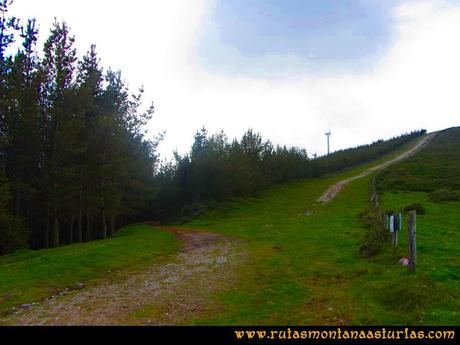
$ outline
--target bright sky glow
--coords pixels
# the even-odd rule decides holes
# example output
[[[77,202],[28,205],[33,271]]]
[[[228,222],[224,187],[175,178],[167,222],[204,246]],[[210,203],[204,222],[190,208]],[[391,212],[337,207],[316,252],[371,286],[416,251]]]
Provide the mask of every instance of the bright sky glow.
[[[460,117],[460,3],[452,0],[379,1],[375,0],[308,1],[292,0],[242,1],[201,0],[109,1],[15,0],[10,11],[22,18],[36,17],[40,25],[40,37],[44,42],[54,17],[65,20],[70,26],[77,39],[77,48],[82,55],[95,42],[104,66],[122,70],[132,89],[145,85],[147,103],[153,99],[157,110],[150,126],[152,135],[166,129],[166,138],[160,149],[164,157],[170,157],[173,149],[183,153],[189,149],[195,131],[204,125],[211,133],[224,129],[230,138],[241,135],[247,128],[254,128],[275,143],[305,147],[309,153],[323,154],[326,149],[325,131],[330,127],[332,132],[331,144],[333,149],[345,148],[400,134],[415,129],[425,128],[431,131],[458,125]]]

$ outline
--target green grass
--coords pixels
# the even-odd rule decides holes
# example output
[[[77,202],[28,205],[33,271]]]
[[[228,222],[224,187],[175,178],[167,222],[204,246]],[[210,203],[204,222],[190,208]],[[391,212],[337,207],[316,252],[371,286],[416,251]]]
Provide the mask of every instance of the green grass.
[[[440,132],[429,146],[413,157],[387,169],[377,177],[377,184],[381,194],[382,209],[400,210],[411,204],[417,203],[425,207],[426,213],[422,215],[417,215],[417,274],[412,276],[404,273],[396,278],[389,276],[394,282],[387,284],[389,291],[395,290],[393,294],[388,293],[384,300],[395,308],[399,308],[406,318],[418,319],[419,323],[438,324],[458,324],[460,313],[460,235],[460,204],[455,190],[460,190],[460,126]],[[395,260],[403,255],[407,255],[407,227],[400,237],[400,246],[396,249],[388,250],[381,260]],[[402,306],[404,300],[412,300],[415,307],[410,310],[404,310]]]
[[[367,179],[358,180],[341,192],[335,200],[325,206],[312,204],[330,184],[339,178],[312,180],[280,187],[260,199],[246,202],[226,214],[216,211],[187,225],[198,229],[207,229],[244,239],[248,242],[250,262],[240,269],[241,283],[233,292],[218,296],[225,309],[221,314],[201,321],[206,324],[321,324],[345,322],[362,323],[364,318],[372,324],[374,312],[367,308],[369,301],[361,300],[359,292],[352,288],[361,284],[364,276],[381,270],[380,266],[360,259],[358,251],[364,234],[358,215],[368,200]],[[311,216],[303,215],[306,209],[313,211]]]
[[[395,190],[404,191],[417,191],[432,192],[440,189],[455,190],[460,191],[460,127],[455,127],[440,132],[430,145],[414,156],[386,170],[382,174],[378,174],[377,185],[381,191]]]
[[[446,324],[457,325],[460,315],[460,234],[458,230],[460,226],[460,201],[441,204],[430,201],[426,192],[386,192],[383,197],[383,207],[396,209],[400,209],[411,203],[416,202],[422,204],[426,210],[426,214],[417,216],[417,274],[411,276],[403,270],[389,286],[398,285],[397,289],[406,289],[405,293],[394,293],[389,300],[393,300],[399,304],[402,310],[403,301],[411,298],[411,293],[417,307],[411,312],[419,318],[420,323],[435,324]],[[405,216],[404,231],[400,234],[398,248],[389,250],[382,256],[381,261],[396,260],[404,255],[408,255],[407,232],[407,216]],[[395,279],[392,275],[390,278]]]
[[[427,213],[417,218],[417,241],[419,262],[416,274],[410,274],[406,268],[398,264],[399,257],[407,255],[405,234],[400,237],[400,246],[394,250],[387,242],[379,254],[369,259],[362,259],[358,253],[367,232],[358,215],[369,206],[369,185],[371,176],[353,181],[327,205],[315,203],[319,196],[333,183],[362,171],[395,156],[397,151],[388,156],[333,176],[307,180],[273,187],[256,198],[228,202],[188,223],[183,227],[222,233],[245,241],[249,257],[238,269],[239,280],[233,289],[212,293],[208,298],[218,305],[220,312],[211,314],[197,314],[187,323],[221,325],[348,324],[457,324],[459,317],[460,286],[459,281],[459,202],[432,203],[424,192],[385,192],[382,196],[383,207],[397,209],[416,202],[425,206]],[[152,230],[146,226],[134,226],[126,229],[113,239],[36,252],[27,251],[0,258],[0,296],[3,300],[2,308],[44,297],[53,290],[71,285],[78,281],[89,281],[110,275],[107,271],[117,267],[126,270],[140,269],[146,264],[160,260],[177,249],[178,245],[170,234]],[[146,307],[141,317],[156,312]],[[414,145],[414,141],[400,150]],[[307,209],[312,215],[304,215]]]
[[[77,282],[88,284],[94,283],[100,278],[115,277],[117,272],[137,270],[163,259],[167,255],[175,253],[180,246],[172,234],[152,228],[148,225],[138,225],[125,226],[115,237],[109,239],[44,250],[33,251],[29,250],[21,251],[0,258],[0,312],[17,305],[43,299],[64,288],[75,286]]]
[[[443,206],[424,203],[431,215],[418,222],[420,263],[418,273],[409,275],[407,268],[398,264],[399,258],[407,252],[403,238],[397,252],[385,243],[383,253],[366,260],[359,257],[359,248],[366,232],[358,216],[368,205],[370,176],[354,181],[343,190],[336,198],[326,205],[316,204],[315,200],[334,182],[353,175],[379,162],[373,162],[338,175],[274,187],[258,198],[238,201],[210,212],[183,226],[192,228],[218,232],[246,240],[249,250],[249,262],[240,268],[240,282],[233,291],[211,296],[221,304],[223,312],[192,320],[196,324],[340,324],[457,324],[460,298],[458,278],[458,238],[453,233],[459,224],[458,215],[458,204],[449,204],[450,209],[439,209]],[[435,234],[436,245],[426,233],[435,222],[445,230]],[[403,204],[421,201],[416,198],[408,197]],[[397,207],[391,200],[385,199],[385,205]],[[444,246],[445,241],[453,241],[450,247]],[[303,215],[307,209],[313,213],[309,216]],[[429,250],[434,246],[438,248],[437,253]]]

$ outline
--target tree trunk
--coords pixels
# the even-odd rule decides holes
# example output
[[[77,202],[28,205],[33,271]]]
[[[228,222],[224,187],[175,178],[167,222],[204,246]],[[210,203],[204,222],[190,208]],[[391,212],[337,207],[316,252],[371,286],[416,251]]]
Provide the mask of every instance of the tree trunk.
[[[20,215],[21,217],[21,205],[22,191],[23,171],[23,160],[21,156],[19,159],[19,169],[18,176],[16,180],[16,190],[15,211],[15,215],[19,217]]]
[[[113,236],[114,232],[114,216],[112,215],[110,216],[109,231],[108,236]]]
[[[104,240],[107,236],[107,225],[106,221],[105,204],[105,179],[103,175],[101,181],[102,202],[102,208],[101,212],[102,220],[102,237]],[[103,160],[103,164],[105,164],[106,156],[106,148],[105,150],[106,143],[106,139],[105,137],[104,143]]]
[[[91,226],[90,221],[89,208],[87,208],[86,213],[86,228],[85,230],[86,234],[85,239],[86,241],[90,241],[91,239]]]
[[[106,219],[105,210],[106,209],[102,208],[102,238],[106,238],[107,236],[107,226]]]
[[[69,240],[69,244],[72,244],[73,242],[73,231],[75,219],[75,215],[73,214],[71,218],[70,229]]]
[[[50,217],[49,204],[47,207],[46,220],[45,237],[45,248],[49,248],[50,246],[49,236],[50,232]]]
[[[82,216],[81,209],[79,209],[78,222],[76,237],[76,242],[82,242],[82,220],[83,222]]]
[[[60,240],[59,237],[59,223],[58,218],[56,215],[54,218],[52,233],[52,246],[54,247],[58,247],[59,245]]]
[[[21,186],[20,188],[21,182],[17,182],[16,185],[16,192],[15,209],[15,214],[16,216],[20,216],[21,204]]]

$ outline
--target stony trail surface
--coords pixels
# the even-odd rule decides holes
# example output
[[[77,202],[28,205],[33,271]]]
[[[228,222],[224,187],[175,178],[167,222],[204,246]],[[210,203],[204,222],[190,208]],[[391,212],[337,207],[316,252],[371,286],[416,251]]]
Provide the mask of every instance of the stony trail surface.
[[[164,228],[163,230],[172,231],[183,243],[183,247],[173,260],[164,264],[158,264],[142,271],[130,273],[120,273],[121,276],[104,281],[97,285],[59,296],[55,296],[9,315],[0,319],[0,324],[15,325],[176,325],[184,323],[203,314],[218,312],[220,307],[212,303],[208,296],[214,292],[232,288],[237,279],[234,269],[246,258],[245,245],[238,241],[213,233],[173,228]]]
[[[355,180],[369,175],[374,172],[378,170],[384,169],[391,165],[408,158],[416,153],[431,142],[432,139],[436,136],[437,132],[433,132],[425,136],[413,147],[397,156],[397,157],[379,165],[370,168],[358,175],[350,177],[340,181],[329,188],[317,201],[323,203],[327,203],[333,199],[346,185]]]

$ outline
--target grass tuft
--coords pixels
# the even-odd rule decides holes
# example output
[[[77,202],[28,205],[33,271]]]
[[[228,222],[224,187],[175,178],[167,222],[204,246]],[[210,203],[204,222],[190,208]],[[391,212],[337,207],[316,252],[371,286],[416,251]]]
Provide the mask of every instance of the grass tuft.
[[[368,259],[375,256],[381,252],[383,245],[388,239],[388,234],[385,230],[383,226],[381,216],[379,210],[375,208],[369,208],[360,213],[359,217],[363,225],[366,230],[363,242],[359,250],[360,257]]]
[[[460,200],[458,194],[454,191],[450,189],[444,188],[446,189],[441,189],[433,191],[434,192],[429,193],[429,199],[434,202],[439,203],[447,202],[452,201],[456,201]]]
[[[419,203],[413,203],[409,205],[408,205],[403,208],[403,211],[408,212],[412,211],[416,211],[417,216],[418,215],[422,215],[426,214],[426,210],[424,206]]]

